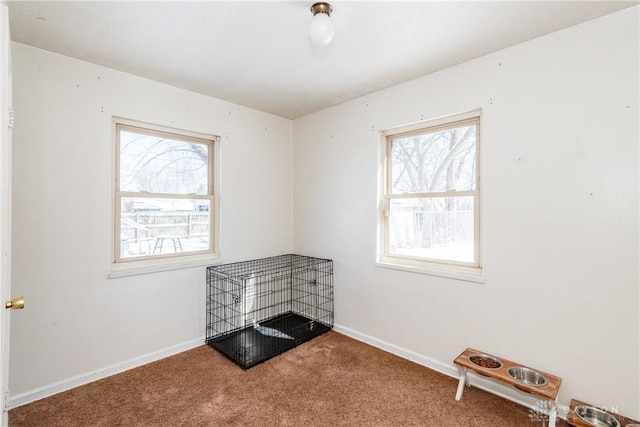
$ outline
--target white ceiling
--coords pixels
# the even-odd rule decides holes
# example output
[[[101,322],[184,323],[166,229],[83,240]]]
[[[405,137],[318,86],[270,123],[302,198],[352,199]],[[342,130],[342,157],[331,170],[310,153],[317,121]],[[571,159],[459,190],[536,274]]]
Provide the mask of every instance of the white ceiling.
[[[296,118],[390,86],[428,74],[549,33],[635,5],[639,1],[525,1],[513,2],[491,1],[334,1],[332,17],[337,28],[335,40],[326,47],[315,46],[309,39],[307,29],[311,16],[310,7],[313,1],[170,1],[8,1],[12,40],[127,72],[288,118]]]

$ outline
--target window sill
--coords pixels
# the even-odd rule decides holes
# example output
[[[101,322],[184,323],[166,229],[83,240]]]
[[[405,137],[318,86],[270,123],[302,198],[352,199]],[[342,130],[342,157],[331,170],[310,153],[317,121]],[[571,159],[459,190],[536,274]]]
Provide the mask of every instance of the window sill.
[[[108,276],[109,279],[145,274],[191,268],[206,266],[221,263],[222,259],[218,257],[214,257],[209,254],[190,257],[179,260],[168,260],[168,259],[144,261],[134,261],[123,263],[111,264],[111,269]]]
[[[464,281],[478,283],[484,283],[484,278],[479,268],[477,274],[473,273],[450,270],[440,270],[414,266],[411,266],[386,262],[376,261],[375,264],[378,267],[393,269],[415,273],[448,278]]]

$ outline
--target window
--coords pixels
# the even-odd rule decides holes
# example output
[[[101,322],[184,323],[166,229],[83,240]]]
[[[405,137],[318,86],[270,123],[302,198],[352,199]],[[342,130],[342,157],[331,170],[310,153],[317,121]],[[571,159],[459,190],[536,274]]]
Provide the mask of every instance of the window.
[[[217,210],[214,189],[214,156],[217,137],[186,132],[114,118],[115,148],[115,190],[114,261],[118,263],[130,261],[182,257],[199,254],[215,254],[217,250],[216,239]]]
[[[480,176],[479,171],[480,111],[381,132],[383,145],[381,177],[380,223],[378,261],[384,264],[422,269],[434,272],[454,272],[479,275],[481,266],[480,253]]]

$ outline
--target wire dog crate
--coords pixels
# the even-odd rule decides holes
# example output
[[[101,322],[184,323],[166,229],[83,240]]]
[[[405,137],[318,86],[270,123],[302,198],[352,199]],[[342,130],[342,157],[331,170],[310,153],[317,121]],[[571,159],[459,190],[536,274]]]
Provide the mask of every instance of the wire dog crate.
[[[332,260],[290,254],[261,259],[207,267],[207,326],[206,343],[243,368],[247,369],[328,331],[333,327],[333,264]]]

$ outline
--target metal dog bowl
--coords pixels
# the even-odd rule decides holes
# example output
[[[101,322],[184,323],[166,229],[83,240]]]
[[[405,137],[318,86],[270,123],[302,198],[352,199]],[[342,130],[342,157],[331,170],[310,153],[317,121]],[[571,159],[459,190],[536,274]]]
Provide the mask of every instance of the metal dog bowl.
[[[527,385],[540,387],[544,386],[548,384],[547,378],[538,372],[531,369],[519,366],[514,366],[507,370],[508,375],[513,379],[523,384]]]
[[[592,426],[599,427],[619,427],[621,426],[618,420],[606,412],[596,408],[589,406],[576,406],[574,410],[577,415],[584,421]]]
[[[485,369],[495,370],[503,368],[503,363],[495,357],[490,355],[478,353],[475,353],[468,356],[469,361],[475,365]]]

